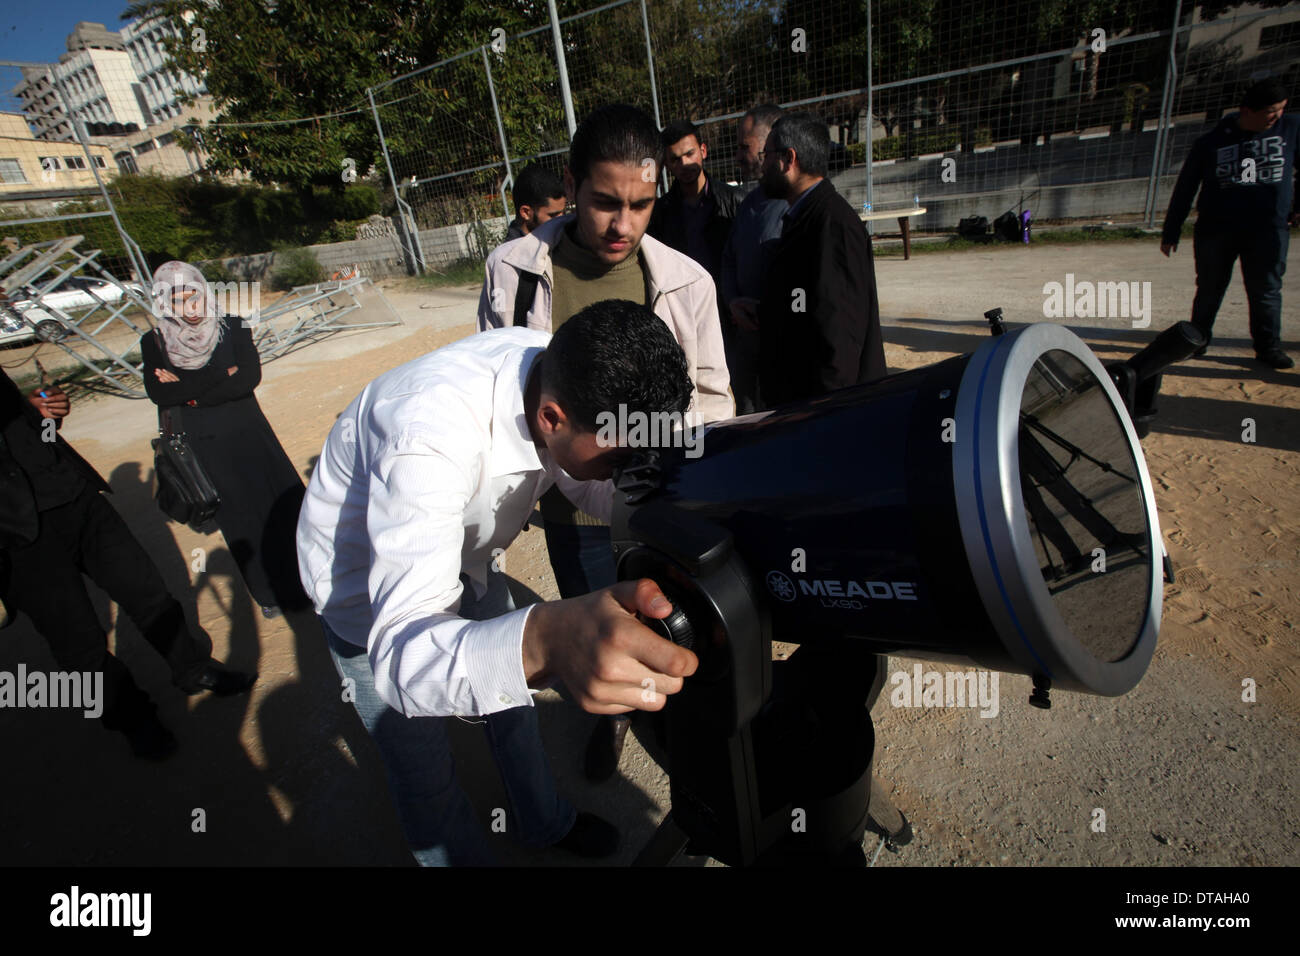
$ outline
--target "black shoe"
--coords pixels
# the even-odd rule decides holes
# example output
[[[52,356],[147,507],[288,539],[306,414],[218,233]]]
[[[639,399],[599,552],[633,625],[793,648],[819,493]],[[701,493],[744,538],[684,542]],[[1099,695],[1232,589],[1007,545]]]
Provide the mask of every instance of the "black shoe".
[[[616,773],[630,723],[630,716],[624,715],[599,717],[587,746],[585,757],[585,775],[590,782],[601,782],[607,780]]]
[[[911,827],[905,816],[894,805],[877,778],[872,777],[867,829],[886,838],[887,846],[892,847],[904,846],[911,842],[913,836]]]
[[[610,856],[617,851],[619,843],[619,832],[612,824],[591,813],[579,812],[573,826],[567,835],[554,845],[582,857],[597,858]]]
[[[126,736],[135,756],[142,759],[157,760],[165,760],[173,754],[178,747],[178,741],[155,716],[151,715],[148,719],[142,721],[134,727],[120,731]]]
[[[219,662],[211,661],[192,683],[181,686],[182,691],[191,696],[207,690],[219,696],[231,696],[249,691],[259,675],[229,669]]]
[[[1193,354],[1194,357],[1202,357],[1206,355],[1208,351],[1209,345],[1208,343],[1196,350]]]
[[[1257,352],[1256,359],[1263,364],[1276,370],[1284,370],[1293,368],[1295,363],[1288,355],[1277,347],[1264,352]]]

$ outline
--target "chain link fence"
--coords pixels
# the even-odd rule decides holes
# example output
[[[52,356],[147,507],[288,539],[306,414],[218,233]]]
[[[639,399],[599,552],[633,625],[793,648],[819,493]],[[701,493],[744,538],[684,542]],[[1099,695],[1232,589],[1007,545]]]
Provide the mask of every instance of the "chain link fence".
[[[1158,224],[1190,143],[1237,103],[1246,84],[1268,73],[1300,86],[1300,3],[1263,0],[1254,4],[1160,0],[621,0],[580,11],[579,0],[561,0],[554,24],[540,4],[537,24],[521,32],[492,31],[478,46],[370,88],[365,106],[382,145],[373,162],[396,196],[398,234],[390,243],[413,273],[483,256],[502,239],[513,209],[510,184],[523,166],[538,162],[558,173],[563,170],[573,123],[600,104],[619,101],[641,106],[661,124],[692,119],[710,150],[706,169],[729,182],[741,178],[734,158],[738,120],[747,109],[764,102],[814,111],[828,122],[833,140],[831,179],[850,202],[880,212],[924,206],[915,229],[951,232],[962,217],[1029,209],[1035,222],[1115,218]],[[24,237],[45,239],[79,230],[105,251],[99,261],[126,280],[139,273],[138,252],[107,216],[25,225]],[[89,206],[60,209],[62,215],[93,211]]]
[[[500,241],[511,213],[509,185],[520,167],[535,161],[561,172],[568,145],[563,72],[577,119],[599,104],[620,101],[641,105],[661,123],[692,119],[709,149],[708,169],[717,177],[736,182],[737,121],[748,108],[764,102],[814,111],[831,127],[833,183],[849,201],[883,211],[924,206],[917,228],[950,232],[964,216],[1029,211],[1037,222],[1108,218],[1158,223],[1190,143],[1236,105],[1250,81],[1273,74],[1294,87],[1300,79],[1300,3],[1195,4],[1173,0],[950,0],[783,0],[622,0],[558,19],[563,68],[550,23],[517,35],[499,35],[477,48],[372,89],[376,119],[409,237],[409,257],[417,269],[462,257],[480,257]]]
[[[410,257],[418,270],[463,258],[481,258],[503,239],[512,211],[510,189],[515,173],[530,163],[539,162],[558,174],[563,170],[571,133],[564,93],[570,90],[573,115],[580,116],[602,102],[623,101],[654,108],[642,0],[621,0],[559,20],[563,69],[550,24],[512,35],[497,30],[486,44],[371,88],[368,92]]]

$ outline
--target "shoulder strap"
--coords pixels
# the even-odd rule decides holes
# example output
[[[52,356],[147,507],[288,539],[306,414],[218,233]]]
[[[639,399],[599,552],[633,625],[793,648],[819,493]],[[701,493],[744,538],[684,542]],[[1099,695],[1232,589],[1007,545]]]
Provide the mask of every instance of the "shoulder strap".
[[[532,307],[536,294],[537,285],[540,277],[536,274],[529,272],[522,272],[516,294],[513,321],[513,326],[522,327],[526,326],[527,316]]]

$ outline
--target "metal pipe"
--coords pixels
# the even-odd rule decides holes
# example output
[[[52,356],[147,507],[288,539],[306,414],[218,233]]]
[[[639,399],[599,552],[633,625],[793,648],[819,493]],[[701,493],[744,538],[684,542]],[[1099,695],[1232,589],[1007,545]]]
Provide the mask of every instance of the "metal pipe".
[[[118,215],[114,204],[100,176],[88,143],[84,127],[79,119],[74,114],[62,88],[55,84],[51,84],[58,95],[73,131],[86,157],[87,163],[111,217],[122,241],[127,259],[136,275],[136,282],[149,283],[152,273],[142,251],[125,229]]]
[[[487,46],[481,47],[485,70],[488,82],[489,92],[503,155],[507,178],[513,187],[514,178],[509,156],[509,149],[495,92],[495,88],[487,52]],[[511,219],[511,213],[504,197],[504,182],[502,188],[502,200],[504,213],[507,219]]]
[[[91,212],[16,220],[0,221],[0,228],[19,225],[100,217],[111,215],[106,211]]]
[[[662,127],[653,56],[646,4],[645,0],[640,0],[640,4],[646,48],[651,90],[653,110],[656,127]]]
[[[548,0],[548,5],[552,34],[567,125],[570,139],[575,135],[577,125],[572,100],[567,69],[555,0]]]
[[[869,207],[874,211],[872,170],[873,166],[873,129],[874,123],[872,34],[871,0],[866,1],[866,57],[867,61],[866,80],[867,102],[867,118],[865,142],[865,170],[866,201]],[[868,236],[873,234],[872,221],[868,221],[866,225]]]
[[[422,274],[422,263],[416,253],[412,231],[412,223],[408,222],[403,208],[404,204],[400,194],[400,188],[393,169],[382,126],[375,102],[372,88],[367,88],[366,93],[373,115],[387,169],[394,189],[395,200],[403,227],[404,238],[402,251],[407,255],[408,265],[415,274]]]
[[[1178,72],[1176,60],[1176,50],[1181,14],[1182,0],[1177,0],[1170,40],[1164,90],[1162,94],[1161,111],[1157,127],[1157,135],[1153,150],[1152,162],[1145,204],[1145,222],[1148,228],[1153,227],[1158,189],[1158,185],[1165,147],[1168,139],[1168,130],[1172,122],[1172,111]]]

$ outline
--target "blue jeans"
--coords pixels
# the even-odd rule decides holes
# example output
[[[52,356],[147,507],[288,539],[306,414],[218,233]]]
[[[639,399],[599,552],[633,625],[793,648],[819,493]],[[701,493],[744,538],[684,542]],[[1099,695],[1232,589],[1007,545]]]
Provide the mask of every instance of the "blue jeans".
[[[1209,338],[1216,315],[1231,279],[1235,262],[1240,257],[1242,278],[1247,294],[1250,333],[1257,355],[1278,347],[1281,340],[1281,292],[1289,244],[1289,231],[1285,228],[1265,227],[1227,231],[1201,226],[1199,222],[1194,232],[1194,249],[1197,287],[1190,321]]]
[[[355,708],[384,758],[389,786],[408,843],[417,861],[424,866],[492,865],[496,862],[482,825],[456,778],[454,760],[447,734],[447,722],[456,718],[422,717],[408,718],[388,705],[377,693],[366,649],[340,639],[322,618],[321,623],[340,677],[353,679]],[[542,744],[535,706],[522,706],[482,717],[490,748],[507,793],[510,814],[505,825],[518,843],[533,848],[548,846],[563,838],[573,826],[577,811],[558,793]],[[462,577],[464,592],[459,616],[472,620],[485,620],[515,609],[502,573],[489,572],[489,592],[477,601],[467,578]]]
[[[562,600],[578,597],[612,585],[618,581],[613,555],[611,529],[607,526],[571,525],[548,523],[543,526],[550,561]]]

